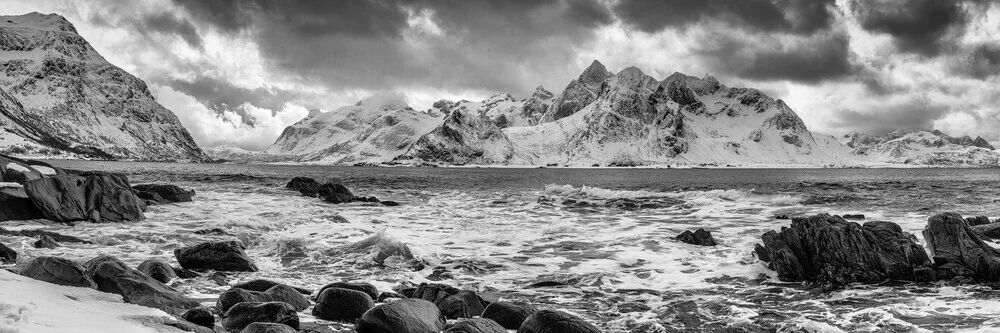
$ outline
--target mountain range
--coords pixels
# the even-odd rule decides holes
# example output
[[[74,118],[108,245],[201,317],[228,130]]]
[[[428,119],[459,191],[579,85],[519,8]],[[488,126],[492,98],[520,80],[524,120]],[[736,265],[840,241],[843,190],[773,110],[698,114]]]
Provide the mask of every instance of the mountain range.
[[[72,24],[60,15],[31,13],[18,16],[0,16],[0,134],[0,153],[19,155],[34,155],[105,159],[171,161],[202,161],[208,159],[173,113],[156,102],[143,81],[106,61],[76,30]]]

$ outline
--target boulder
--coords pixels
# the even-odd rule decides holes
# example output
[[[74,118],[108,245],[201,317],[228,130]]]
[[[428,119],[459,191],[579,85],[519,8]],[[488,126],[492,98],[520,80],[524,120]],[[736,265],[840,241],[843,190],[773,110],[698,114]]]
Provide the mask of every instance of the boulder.
[[[716,246],[717,244],[710,232],[707,231],[702,228],[698,228],[695,232],[685,231],[676,237],[679,241],[686,243],[695,245],[708,246]]]
[[[451,295],[456,294],[462,290],[445,284],[435,283],[422,283],[408,296],[411,298],[422,299],[434,303],[439,301]]]
[[[215,317],[211,309],[203,306],[199,306],[188,310],[181,314],[182,319],[203,327],[214,328],[215,324]]]
[[[355,329],[357,333],[382,333],[386,332],[401,333],[436,333],[444,330],[446,319],[434,304],[420,299],[402,299],[376,306],[368,311],[357,321]]]
[[[253,303],[245,302],[237,304],[232,307],[222,316],[221,323],[224,328],[232,332],[238,332],[255,322],[283,324],[297,330],[299,327],[299,320],[298,315],[294,308],[289,304],[281,302]]]
[[[186,190],[176,185],[164,184],[140,184],[132,187],[132,189],[138,193],[145,193],[144,196],[158,197],[163,201],[157,202],[161,204],[167,203],[188,202],[193,201],[192,197],[196,194],[194,190]]]
[[[539,310],[527,318],[522,325],[518,328],[517,333],[602,333],[599,329],[593,325],[576,316],[565,312],[553,310]]]
[[[173,279],[177,277],[177,274],[171,266],[162,260],[156,259],[147,259],[141,263],[137,268],[138,271],[164,284],[168,283]]]
[[[506,329],[518,329],[527,318],[532,314],[539,310],[530,304],[519,302],[491,302],[484,310],[481,316],[483,318],[490,319],[496,322]]]
[[[83,266],[73,261],[67,259],[56,257],[37,257],[28,264],[19,274],[34,279],[60,285],[66,286],[90,288],[96,289],[97,287],[94,281],[86,272]]]
[[[60,247],[60,246],[52,237],[48,236],[44,236],[39,239],[32,244],[36,248],[54,249]]]
[[[865,215],[861,214],[845,214],[842,216],[844,219],[857,220],[864,220],[866,219]]]
[[[991,224],[991,222],[989,218],[985,216],[978,216],[974,217],[970,217],[965,219],[965,220],[970,226],[974,226]]]
[[[262,292],[267,290],[277,285],[281,285],[282,283],[261,279],[252,280],[236,284],[232,288],[239,288],[254,291],[258,291]],[[308,289],[297,287],[291,287],[303,294],[308,295],[312,294],[312,291]]]
[[[9,187],[5,186],[0,188],[0,221],[21,220],[26,220],[43,218],[42,211],[38,209],[27,195],[23,187]]]
[[[381,204],[385,206],[399,206],[400,204],[400,203],[393,201],[385,200],[387,201],[380,201]]]
[[[470,318],[481,315],[487,305],[484,300],[479,297],[474,291],[463,290],[448,296],[434,303],[436,304],[444,316],[449,319]]]
[[[220,295],[217,302],[217,307],[223,311],[226,311],[233,306],[239,303],[248,302],[255,302],[259,303],[270,302],[283,302],[293,306],[297,312],[307,309],[311,305],[308,299],[302,294],[293,288],[286,285],[278,284],[263,292],[253,291],[235,287],[228,290]]]
[[[234,241],[227,241],[223,242],[208,242],[186,247],[175,249],[174,254],[181,267],[187,269],[204,270],[256,272],[258,269],[256,266],[244,252],[240,244]]]
[[[776,271],[781,281],[809,281],[841,285],[854,282],[878,283],[888,280],[919,281],[931,281],[935,279],[930,260],[923,248],[916,243],[913,235],[903,232],[899,226],[891,222],[879,221],[866,222],[863,226],[855,222],[849,222],[840,217],[821,214],[813,216],[792,218],[791,227],[783,227],[780,232],[769,231],[762,236],[763,244],[757,251],[758,258],[770,258],[769,266]]]
[[[962,277],[993,282],[1000,280],[1000,251],[984,243],[970,228],[959,214],[953,213],[943,213],[931,217],[923,233],[928,248],[934,259],[934,266],[939,279],[947,279],[957,277]]]
[[[325,289],[332,288],[340,288],[360,291],[366,293],[370,298],[374,300],[379,298],[379,293],[376,287],[370,283],[358,282],[354,283],[344,282],[335,282],[326,285],[321,288],[317,293],[317,295],[321,294]]]
[[[92,174],[88,176],[81,176],[68,174],[32,180],[25,182],[25,192],[31,200],[41,211],[44,217],[59,222],[66,222],[88,220],[94,222],[109,222],[138,221],[144,219],[142,212],[145,208],[145,204],[137,197],[133,193],[127,182],[127,178],[122,175],[108,174]]]
[[[12,182],[20,184],[24,184],[28,181],[33,180],[40,179],[45,176],[25,161],[20,159],[5,155],[0,155],[0,181],[5,182]]]
[[[18,255],[16,251],[12,249],[1,243],[0,244],[0,262],[5,263],[16,263],[17,257]]]
[[[312,313],[315,317],[326,320],[353,321],[358,319],[370,309],[375,306],[374,302],[370,296],[362,291],[333,287],[325,289],[321,292],[313,309]]]
[[[464,319],[457,322],[444,331],[446,333],[507,333],[507,329],[502,326],[493,320],[481,318],[476,318],[472,319]]]
[[[976,234],[980,238],[988,240],[995,239],[1000,239],[1000,223],[990,223],[988,224],[970,225],[969,229]]]
[[[316,197],[321,185],[312,178],[304,177],[294,177],[285,187],[293,190],[298,191],[305,196]]]
[[[400,241],[386,235],[384,230],[379,230],[375,235],[348,246],[348,251],[353,252],[368,253],[373,261],[378,264],[383,264],[386,259],[393,256],[398,256],[404,259],[410,260],[415,258],[408,246]]]
[[[298,331],[285,324],[272,323],[254,322],[244,328],[240,333],[297,333]]]
[[[182,313],[189,309],[199,306],[198,302],[185,296],[160,282],[138,271],[127,266],[116,258],[109,256],[100,256],[89,261],[84,265],[87,273],[94,281],[100,291],[122,295],[125,302],[158,309],[174,315]]]
[[[335,204],[344,203],[355,201],[356,197],[351,192],[351,191],[341,184],[326,183],[320,186],[317,195],[326,202]]]

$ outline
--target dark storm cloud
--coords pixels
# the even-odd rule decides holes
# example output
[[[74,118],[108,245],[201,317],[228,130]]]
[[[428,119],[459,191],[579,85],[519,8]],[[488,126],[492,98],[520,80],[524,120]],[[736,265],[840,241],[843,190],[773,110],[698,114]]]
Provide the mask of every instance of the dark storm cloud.
[[[500,90],[525,93],[555,73],[568,78],[577,47],[593,39],[595,28],[612,22],[611,12],[596,0],[496,1],[480,0],[402,1],[257,1],[253,0],[216,2],[174,0],[203,24],[212,24],[224,31],[251,32],[269,66],[334,88],[391,89],[410,86]],[[420,42],[410,43],[404,35],[410,27],[408,20],[416,16],[427,16],[442,32],[410,31]]]
[[[957,65],[959,72],[973,78],[982,80],[993,76],[1000,75],[1000,43],[986,43],[971,47],[969,53]]]
[[[849,77],[861,71],[861,67],[851,63],[851,53],[849,47],[849,37],[839,33],[829,33],[808,38],[782,42],[775,40],[759,38],[757,39],[738,36],[716,36],[714,42],[707,42],[699,49],[694,50],[716,74],[733,76],[753,80],[786,80],[810,84]]]
[[[935,56],[946,50],[955,46],[955,40],[964,33],[969,16],[959,0],[898,0],[876,1],[863,0],[852,2],[850,6],[864,29],[872,32],[890,34],[894,39],[895,44],[899,50],[926,56]]]
[[[165,13],[161,13],[144,17],[140,22],[140,26],[144,27],[152,31],[167,34],[174,34],[178,35],[190,45],[196,48],[202,48],[203,42],[195,27],[187,20],[178,18],[172,15]]]
[[[833,0],[703,0],[699,1],[683,0],[622,0],[614,6],[614,11],[623,22],[645,32],[656,32],[669,27],[684,28],[708,20],[716,20],[725,21],[752,30],[770,32],[789,32],[807,34],[828,28],[834,20],[831,11],[834,6]]]
[[[949,105],[936,104],[926,98],[913,98],[898,102],[888,102],[881,104],[879,110],[843,110],[838,113],[838,118],[834,123],[834,127],[849,129],[876,135],[882,135],[897,130],[911,131],[916,130],[925,130],[933,128],[934,121],[940,119],[949,113],[950,109]]]
[[[259,108],[268,109],[274,112],[281,110],[286,102],[295,101],[302,97],[298,93],[286,90],[261,88],[249,89],[235,86],[227,81],[203,76],[192,80],[168,80],[162,83],[178,91],[193,97],[211,110],[220,114],[225,111],[230,111],[241,115],[245,124],[254,125],[255,119],[237,107],[243,104],[248,103]]]

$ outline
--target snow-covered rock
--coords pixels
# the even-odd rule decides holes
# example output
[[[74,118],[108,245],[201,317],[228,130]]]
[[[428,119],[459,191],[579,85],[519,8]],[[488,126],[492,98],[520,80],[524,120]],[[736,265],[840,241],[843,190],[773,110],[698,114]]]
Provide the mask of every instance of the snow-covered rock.
[[[0,128],[0,151],[22,155],[68,154],[81,157],[144,160],[203,160],[207,158],[174,114],[156,102],[144,82],[108,62],[79,34],[71,23],[59,15],[31,13],[18,16],[0,16]]]
[[[403,154],[396,159],[401,162],[420,161],[442,162],[459,165],[470,164],[505,164],[513,158],[515,153],[511,142],[500,128],[490,120],[467,110],[461,108],[452,111],[445,121],[431,132],[421,137]]]
[[[1000,166],[1000,152],[995,151],[993,146],[980,136],[973,140],[970,136],[958,137],[951,137],[937,130],[928,130],[910,132],[898,130],[882,136],[876,136],[854,132],[844,135],[841,139],[842,143],[852,149],[850,153],[860,160],[866,160],[886,163],[920,165],[973,166]]]

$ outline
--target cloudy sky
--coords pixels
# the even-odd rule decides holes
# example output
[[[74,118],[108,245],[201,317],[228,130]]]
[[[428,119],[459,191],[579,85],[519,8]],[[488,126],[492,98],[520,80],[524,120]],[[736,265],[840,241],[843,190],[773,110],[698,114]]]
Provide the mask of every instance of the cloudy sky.
[[[525,0],[359,0],[355,1],[227,0],[104,0],[92,1],[50,0],[0,0],[6,14],[38,12],[62,14],[111,62],[146,80],[158,100],[177,114],[199,144],[208,147],[228,144],[259,150],[272,143],[284,127],[304,117],[308,109],[334,110],[380,90],[403,91],[413,108],[424,109],[438,99],[481,99],[499,91],[524,99],[539,84],[557,93],[596,58],[614,72],[632,65],[661,80],[675,71],[697,76],[712,74],[726,85],[753,87],[786,101],[814,131],[838,135],[854,130],[874,133],[935,128],[953,135],[983,136],[996,144],[1000,139],[1000,13],[1000,0]]]

